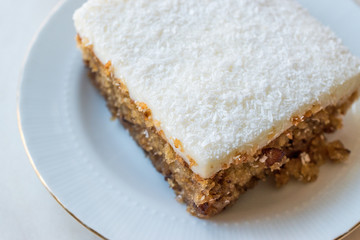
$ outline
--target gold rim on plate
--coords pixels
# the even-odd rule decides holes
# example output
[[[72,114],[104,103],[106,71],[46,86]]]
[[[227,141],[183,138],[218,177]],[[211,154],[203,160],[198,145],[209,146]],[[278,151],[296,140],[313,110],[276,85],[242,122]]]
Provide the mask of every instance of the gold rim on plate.
[[[77,221],[86,228],[99,237],[103,239],[108,239],[95,230],[87,225],[83,222],[74,214],[68,209],[64,206],[64,205],[56,196],[51,190],[39,172],[30,154],[28,147],[27,147],[24,135],[22,129],[20,118],[19,103],[17,106],[17,120],[22,142],[24,146],[26,154],[37,176],[40,180],[40,181],[44,186],[49,193],[64,210]]]
[[[32,158],[26,143],[25,137],[22,128],[20,117],[20,90],[24,73],[25,66],[31,50],[39,35],[45,25],[53,15],[56,12],[66,3],[66,0],[60,0],[52,9],[41,24],[31,40],[25,55],[19,77],[18,82],[16,97],[17,104],[16,105],[17,118],[17,122],[20,134],[21,140],[23,144],[26,154],[29,160],[31,165],[40,181],[45,188],[61,207],[71,216],[84,227],[97,236],[103,239],[108,239],[92,228],[87,225],[83,222],[74,214],[68,209],[65,206],[56,196],[51,190],[39,172]]]

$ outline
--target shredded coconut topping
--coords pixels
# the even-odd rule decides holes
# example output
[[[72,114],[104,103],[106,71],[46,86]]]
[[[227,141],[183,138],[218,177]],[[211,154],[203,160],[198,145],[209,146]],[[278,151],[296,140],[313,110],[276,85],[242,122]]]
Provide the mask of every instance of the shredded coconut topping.
[[[328,28],[323,26],[316,20],[294,0],[93,0],[89,0],[74,14],[75,26],[80,36],[91,44],[96,55],[104,63],[110,61],[116,76],[124,81],[131,97],[136,101],[143,102],[151,110],[153,119],[157,120],[167,139],[178,139],[182,144],[184,152],[176,151],[189,163],[188,155],[198,163],[192,166],[193,171],[203,177],[209,177],[221,169],[224,163],[230,164],[235,153],[250,152],[255,148],[264,147],[271,139],[267,138],[270,134],[274,138],[291,126],[290,118],[295,115],[302,116],[315,103],[323,107],[336,102],[353,92],[359,86],[360,60],[351,55],[341,42]]]

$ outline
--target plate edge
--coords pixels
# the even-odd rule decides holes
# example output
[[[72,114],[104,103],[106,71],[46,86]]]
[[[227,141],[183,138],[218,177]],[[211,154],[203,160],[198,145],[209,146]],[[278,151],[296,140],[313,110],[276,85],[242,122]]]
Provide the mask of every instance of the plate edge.
[[[44,27],[55,13],[68,1],[66,0],[60,0],[50,11],[38,28],[35,33],[31,40],[25,53],[17,83],[16,98],[16,107],[17,123],[20,135],[21,140],[26,154],[32,167],[40,181],[45,188],[48,192],[64,210],[78,222],[87,229],[94,234],[102,239],[107,239],[107,238],[92,228],[87,225],[83,222],[74,214],[68,209],[64,205],[56,196],[52,191],[43,178],[37,168],[31,156],[30,152],[26,143],[25,136],[22,128],[20,112],[20,96],[21,88],[24,77],[25,68],[29,58],[32,49]]]
[[[51,10],[42,22],[38,28],[29,44],[27,49],[25,53],[19,76],[17,85],[16,98],[16,105],[17,123],[22,143],[27,156],[37,176],[42,184],[48,192],[64,210],[78,222],[87,229],[102,239],[107,239],[107,238],[92,228],[87,225],[83,222],[73,213],[68,209],[65,206],[56,196],[52,191],[45,181],[36,167],[26,143],[25,136],[22,129],[20,111],[20,96],[21,88],[24,76],[24,70],[32,49],[44,27],[55,13],[66,3],[69,1],[67,0],[60,0]],[[334,239],[335,240],[343,240],[352,233],[360,227],[360,220],[348,230]],[[355,3],[359,4],[356,0]]]

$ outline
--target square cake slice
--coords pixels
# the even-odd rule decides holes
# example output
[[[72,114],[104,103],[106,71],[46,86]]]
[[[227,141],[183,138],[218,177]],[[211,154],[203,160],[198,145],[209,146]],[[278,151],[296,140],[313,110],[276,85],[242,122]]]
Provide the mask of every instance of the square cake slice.
[[[284,185],[291,177],[307,183],[316,179],[320,165],[327,160],[343,161],[350,152],[338,141],[328,143],[324,133],[330,133],[341,127],[341,116],[356,98],[360,83],[360,60],[351,54],[330,29],[322,25],[294,0],[90,0],[74,13],[78,45],[82,51],[85,63],[91,69],[94,83],[105,98],[114,117],[118,117],[133,137],[149,156],[157,170],[162,173],[181,201],[186,203],[190,213],[199,217],[209,217],[220,212],[260,179],[275,178],[277,185]]]

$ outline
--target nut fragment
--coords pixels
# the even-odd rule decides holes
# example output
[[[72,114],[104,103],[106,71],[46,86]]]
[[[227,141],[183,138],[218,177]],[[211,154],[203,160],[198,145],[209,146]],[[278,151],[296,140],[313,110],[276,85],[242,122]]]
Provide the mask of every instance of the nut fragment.
[[[285,154],[282,150],[275,148],[267,148],[262,150],[262,153],[267,156],[267,158],[265,162],[266,166],[269,167],[276,163],[277,162],[281,162],[281,161],[285,155]]]
[[[311,161],[309,154],[305,152],[302,152],[300,155],[300,157],[302,165],[305,165]]]

